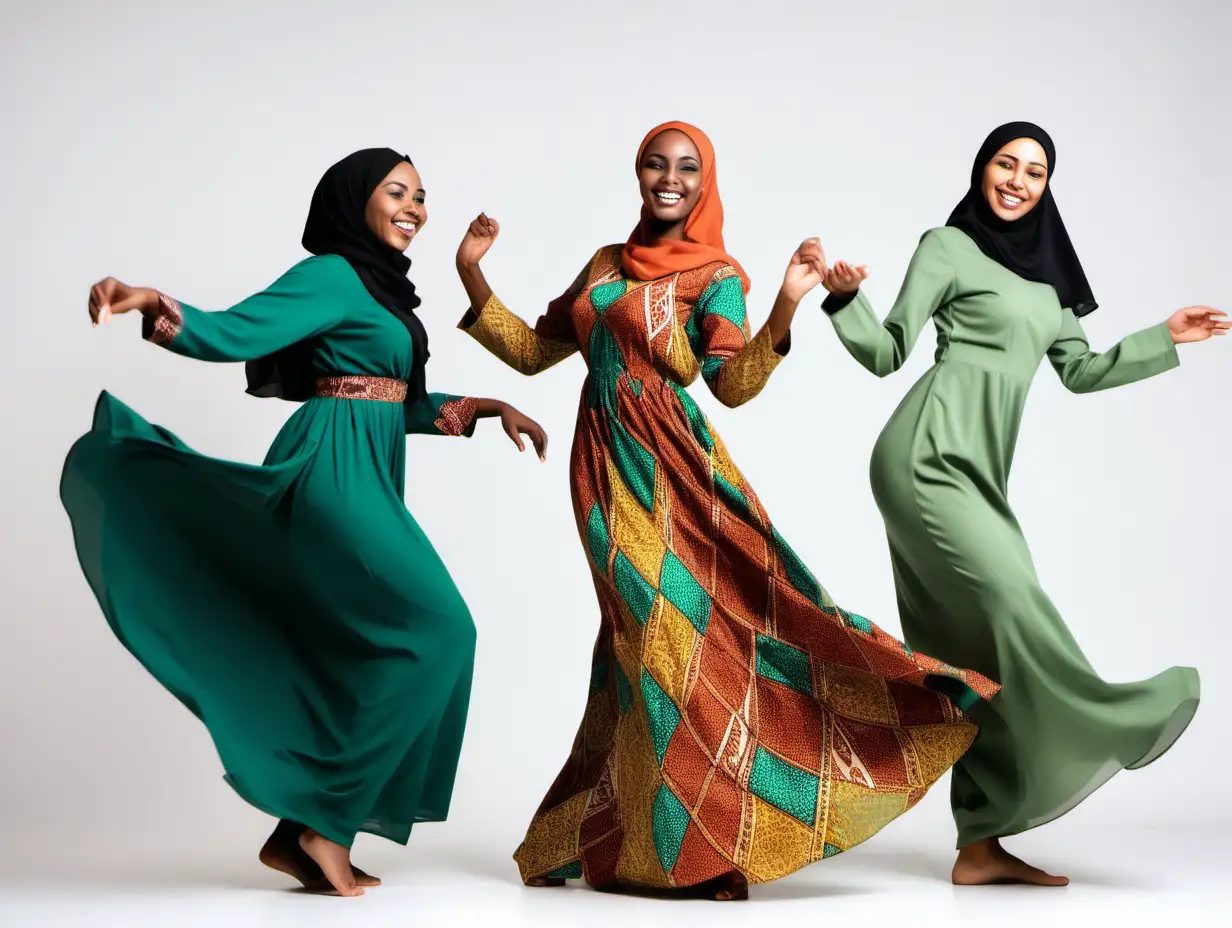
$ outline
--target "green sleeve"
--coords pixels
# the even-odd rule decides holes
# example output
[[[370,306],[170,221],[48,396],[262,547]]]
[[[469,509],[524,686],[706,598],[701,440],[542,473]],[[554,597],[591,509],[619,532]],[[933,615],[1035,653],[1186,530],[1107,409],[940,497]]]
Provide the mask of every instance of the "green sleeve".
[[[353,290],[344,272],[351,273],[344,259],[336,256],[308,258],[291,269],[266,289],[223,311],[205,311],[163,295],[158,315],[145,319],[143,334],[145,338],[176,353],[199,360],[215,362],[238,362],[264,357],[296,343],[328,331],[340,321]]]
[[[911,260],[904,283],[888,316],[881,322],[861,289],[844,307],[829,299],[823,306],[831,318],[840,340],[852,356],[871,372],[881,377],[897,371],[906,360],[914,346],[924,325],[953,294],[954,271],[939,230],[930,230],[922,238]]]
[[[469,437],[473,434],[476,422],[476,398],[440,393],[431,393],[417,401],[407,401],[404,405],[406,434],[442,435]]]
[[[1088,393],[1136,382],[1177,367],[1179,358],[1166,323],[1157,324],[1127,337],[1107,352],[1092,351],[1079,321],[1070,309],[1064,309],[1061,333],[1048,350],[1049,360],[1063,383],[1071,392]]]

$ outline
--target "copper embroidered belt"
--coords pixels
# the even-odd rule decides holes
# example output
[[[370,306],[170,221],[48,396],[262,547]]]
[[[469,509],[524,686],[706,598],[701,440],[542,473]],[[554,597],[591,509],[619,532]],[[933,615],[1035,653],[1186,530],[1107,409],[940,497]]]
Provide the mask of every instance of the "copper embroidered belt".
[[[358,375],[343,375],[318,378],[315,382],[315,395],[321,397],[370,400],[394,403],[404,403],[408,388],[406,381],[392,378]]]

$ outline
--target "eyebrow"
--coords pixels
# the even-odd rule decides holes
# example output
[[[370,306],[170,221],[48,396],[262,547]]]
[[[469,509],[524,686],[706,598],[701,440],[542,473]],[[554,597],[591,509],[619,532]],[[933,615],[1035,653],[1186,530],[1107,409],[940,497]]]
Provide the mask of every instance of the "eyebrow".
[[[998,157],[1009,159],[1017,163],[1020,160],[1015,156],[1011,154],[1002,152],[998,154]],[[1047,171],[1047,165],[1039,162],[1028,162],[1028,164],[1042,168]]]

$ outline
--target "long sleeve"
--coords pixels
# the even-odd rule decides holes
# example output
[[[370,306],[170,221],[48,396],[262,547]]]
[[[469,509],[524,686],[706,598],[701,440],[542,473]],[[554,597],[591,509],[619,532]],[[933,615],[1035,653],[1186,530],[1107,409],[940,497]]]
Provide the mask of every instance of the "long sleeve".
[[[1091,350],[1081,325],[1070,309],[1064,309],[1061,333],[1048,351],[1048,358],[1064,385],[1074,393],[1088,393],[1136,382],[1177,367],[1180,361],[1166,323],[1159,323],[1125,338],[1106,353]]]
[[[326,332],[341,320],[350,293],[346,276],[339,274],[336,263],[346,260],[335,255],[308,258],[291,269],[266,289],[223,311],[204,311],[162,294],[158,313],[144,320],[143,337],[178,354],[204,361],[219,362],[245,361],[263,357],[306,339]]]
[[[404,404],[406,434],[416,434],[470,437],[475,430],[477,405],[476,398],[442,393],[431,393],[417,401],[408,401]]]
[[[744,404],[758,395],[790,347],[790,334],[784,341],[781,353],[774,347],[768,325],[763,325],[755,337],[751,337],[744,294],[740,279],[730,266],[723,266],[718,272],[697,303],[688,326],[688,332],[693,349],[701,364],[703,378],[715,397],[726,406],[735,407]]]
[[[573,302],[586,284],[589,262],[568,290],[552,302],[533,328],[509,310],[493,293],[477,315],[472,308],[463,317],[458,327],[466,332],[491,353],[518,372],[528,376],[541,373],[578,351],[579,347],[572,321]]]
[[[931,230],[922,237],[909,265],[906,277],[895,302],[885,321],[881,323],[862,290],[847,302],[830,295],[822,307],[831,318],[840,340],[854,358],[873,374],[883,377],[898,370],[907,359],[925,324],[953,294],[954,270],[938,230]]]

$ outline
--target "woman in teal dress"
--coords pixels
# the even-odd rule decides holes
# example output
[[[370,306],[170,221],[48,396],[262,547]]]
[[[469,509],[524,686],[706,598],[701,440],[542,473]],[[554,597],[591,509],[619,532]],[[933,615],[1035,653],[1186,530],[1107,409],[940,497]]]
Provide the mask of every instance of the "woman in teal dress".
[[[497,416],[520,451],[526,433],[542,459],[547,442],[540,427],[504,402],[425,392],[426,339],[404,251],[427,218],[422,182],[410,159],[387,148],[354,152],[327,171],[314,193],[302,244],[311,254],[263,291],[222,312],[204,312],[152,289],[131,287],[109,277],[92,288],[89,304],[94,323],[134,309],[143,313],[145,338],[180,355],[213,362],[247,362],[249,393],[304,402],[279,433],[261,467],[201,456],[106,393],[98,400],[93,429],[73,446],[60,485],[82,568],[114,632],[127,649],[208,728],[229,782],[244,800],[281,820],[260,854],[262,861],[319,891],[355,896],[378,881],[351,867],[348,849],[361,830],[405,844],[415,822],[444,820],[448,810],[468,706],[475,642],[472,617],[439,556],[403,502],[406,434],[470,436],[477,418]]]
[[[1057,158],[1046,132],[1030,123],[1011,123],[994,130],[975,157],[969,191],[946,225],[924,234],[897,300],[883,323],[858,287],[868,270],[839,262],[827,272],[825,308],[847,350],[872,373],[882,377],[900,368],[929,318],[938,329],[936,363],[909,392],[876,442],[871,465],[872,489],[886,525],[903,628],[908,645],[1000,681],[1003,689],[990,703],[972,708],[981,734],[953,770],[952,801],[960,850],[953,874],[954,883],[1024,882],[1057,885],[1067,882],[1028,865],[1002,850],[999,839],[1046,823],[1070,810],[1119,770],[1143,767],[1164,753],[1187,726],[1199,703],[1199,678],[1194,669],[1174,667],[1146,681],[1110,685],[1096,674],[1040,585],[1026,544],[1008,500],[1007,485],[1020,419],[1033,376],[1045,355],[1067,388],[1079,394],[1129,384],[1177,366],[1176,344],[1226,334],[1221,312],[1192,306],[1100,353],[1091,350],[1078,319],[1097,307],[1060,218],[1048,183]]]

